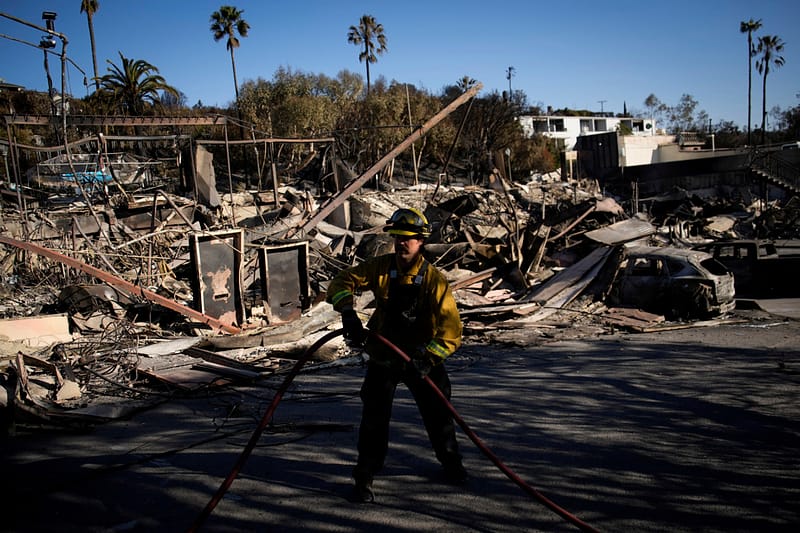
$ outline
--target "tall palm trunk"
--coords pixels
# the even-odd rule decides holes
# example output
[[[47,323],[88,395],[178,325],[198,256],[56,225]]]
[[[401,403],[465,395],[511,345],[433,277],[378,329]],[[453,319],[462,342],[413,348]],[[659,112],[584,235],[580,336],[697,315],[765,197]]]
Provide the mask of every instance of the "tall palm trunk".
[[[237,116],[239,123],[239,132],[241,141],[245,139],[245,132],[243,124],[242,112],[240,106],[238,80],[234,57],[234,48],[231,46],[230,51],[232,66],[232,70],[235,88],[235,104]],[[244,163],[246,169],[249,169],[250,163],[246,147],[242,144],[242,155]],[[250,173],[245,171],[245,187],[250,188]]]
[[[752,145],[751,122],[751,111],[752,89],[752,32],[748,31],[748,105],[748,125],[747,129],[748,135],[748,145]]]
[[[762,111],[761,134],[761,145],[765,144],[766,138],[766,93],[767,79],[769,68],[767,67],[764,71],[763,77],[762,96]]]
[[[366,61],[366,71],[367,91],[366,95],[368,99],[369,98],[370,90],[370,61]],[[365,50],[368,54],[368,49],[366,45]]]
[[[759,38],[759,44],[756,51],[760,56],[756,63],[756,67],[763,76],[762,93],[762,121],[761,126],[762,132],[761,139],[761,143],[764,144],[766,140],[766,88],[768,76],[771,70],[771,66],[778,68],[785,64],[785,60],[781,54],[784,48],[784,42],[777,36],[766,35]]]
[[[234,50],[231,46],[230,51],[232,65],[232,69],[234,81],[236,102],[237,110],[239,107],[239,95],[238,82],[237,73],[235,65],[234,54]]]
[[[751,18],[747,21],[741,21],[739,29],[741,33],[747,33],[748,59],[748,103],[747,144],[752,145],[752,96],[752,74],[753,58],[755,54],[752,37],[754,32],[761,28],[762,24],[761,19],[755,20]]]
[[[215,41],[227,38],[226,47],[230,52],[235,93],[235,106],[239,125],[240,139],[244,139],[244,128],[242,122],[242,113],[240,105],[240,98],[237,73],[235,63],[234,50],[239,47],[239,41],[236,36],[246,37],[249,29],[249,24],[241,17],[244,12],[231,5],[224,5],[217,11],[212,13],[210,19],[211,24],[210,28]],[[249,188],[250,180],[249,164],[246,150],[243,144],[242,148],[245,171],[245,186]]]
[[[99,80],[97,60],[96,50],[95,35],[93,25],[93,17],[91,13],[87,13],[88,26],[90,37],[90,41],[92,53],[93,70],[94,74],[96,91],[99,91],[100,82]]]

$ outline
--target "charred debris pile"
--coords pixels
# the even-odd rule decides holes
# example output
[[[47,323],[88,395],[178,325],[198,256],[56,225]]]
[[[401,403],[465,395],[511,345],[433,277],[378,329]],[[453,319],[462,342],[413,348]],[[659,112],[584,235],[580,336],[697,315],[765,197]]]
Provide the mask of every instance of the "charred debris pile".
[[[190,194],[171,193],[148,182],[117,187],[101,186],[90,193],[76,180],[72,196],[35,194],[4,189],[2,217],[0,292],[0,399],[7,422],[93,423],[116,418],[176,394],[189,394],[238,381],[258,381],[283,371],[319,337],[340,326],[339,317],[324,301],[326,286],[339,269],[392,249],[391,239],[382,231],[388,217],[400,206],[422,210],[434,227],[425,255],[449,277],[465,324],[466,342],[531,343],[564,336],[596,335],[619,329],[643,331],[723,319],[730,305],[715,307],[708,279],[697,282],[676,301],[664,305],[664,291],[679,292],[653,276],[648,287],[635,289],[652,300],[627,303],[624,289],[628,252],[643,245],[684,249],[723,238],[750,238],[766,228],[778,237],[794,237],[799,208],[793,201],[762,216],[761,205],[702,200],[683,191],[641,201],[638,206],[603,195],[594,181],[563,181],[557,172],[512,181],[499,169],[475,183],[455,183],[436,171],[387,173],[388,164],[357,176],[341,162],[322,163],[315,173],[297,171],[270,190],[223,190],[226,182],[215,177],[208,153],[199,146],[193,158],[196,172]],[[312,365],[357,364],[361,359],[338,338],[316,354]],[[321,185],[326,165],[334,165],[349,178],[334,194]],[[691,253],[670,262],[691,269]],[[370,313],[366,296],[357,302],[363,313]],[[150,169],[137,168],[135,179]]]

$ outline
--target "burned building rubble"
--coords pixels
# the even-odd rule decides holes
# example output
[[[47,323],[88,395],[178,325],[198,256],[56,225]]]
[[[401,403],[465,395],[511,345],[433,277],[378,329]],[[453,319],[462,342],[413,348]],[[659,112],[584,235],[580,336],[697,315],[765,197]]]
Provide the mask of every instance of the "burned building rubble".
[[[429,169],[412,180],[385,172],[386,167],[422,133],[411,136],[364,173],[356,175],[344,162],[325,156],[316,176],[301,172],[274,177],[272,189],[238,190],[215,175],[208,146],[198,144],[191,153],[191,172],[180,174],[184,193],[173,192],[153,174],[158,165],[135,166],[136,159],[120,156],[114,160],[126,169],[123,181],[111,164],[96,168],[82,158],[80,172],[67,159],[49,159],[37,169],[48,168],[47,184],[58,183],[58,191],[4,184],[3,196],[0,331],[3,412],[10,423],[95,423],[120,417],[178,394],[188,394],[241,381],[256,381],[288,369],[312,342],[340,326],[338,314],[323,300],[328,283],[340,268],[391,249],[392,243],[382,229],[397,207],[414,207],[424,212],[434,228],[425,248],[426,257],[447,274],[462,314],[466,336],[477,342],[532,342],[560,335],[595,335],[615,330],[646,331],[709,318],[725,319],[733,299],[702,306],[718,296],[703,279],[685,291],[685,300],[665,308],[650,305],[677,285],[639,290],[637,300],[623,298],[642,283],[663,283],[655,276],[649,281],[625,261],[654,257],[630,255],[633,245],[684,249],[723,238],[760,236],[796,239],[798,206],[794,197],[784,203],[701,197],[681,189],[637,201],[604,195],[595,180],[561,180],[558,173],[511,182],[498,169],[479,184],[443,182],[441,172]],[[339,338],[315,354],[315,364],[358,361],[358,356]],[[674,268],[693,269],[689,261],[661,254],[647,268],[662,268],[668,283],[682,283]],[[320,182],[333,173],[341,184],[333,190]],[[358,300],[358,306],[367,310],[371,302]]]

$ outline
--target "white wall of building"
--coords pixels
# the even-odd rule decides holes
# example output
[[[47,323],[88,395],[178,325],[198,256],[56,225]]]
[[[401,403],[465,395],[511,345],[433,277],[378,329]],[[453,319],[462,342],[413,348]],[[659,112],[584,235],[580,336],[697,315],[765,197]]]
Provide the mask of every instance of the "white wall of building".
[[[651,119],[628,117],[590,116],[556,116],[550,115],[538,116],[528,115],[519,117],[519,121],[526,136],[531,137],[537,133],[557,140],[562,150],[572,150],[575,146],[578,135],[589,135],[595,133],[605,133],[619,130],[621,124],[626,125],[635,137],[652,137],[655,133],[655,122]]]
[[[650,164],[692,160],[703,158],[718,157],[738,154],[740,150],[732,149],[711,149],[705,148],[701,145],[682,146],[673,135],[655,135],[650,137],[632,136],[618,136],[618,142],[620,166],[625,167]]]
[[[650,136],[619,136],[618,139],[620,166],[624,167],[651,164],[660,162],[660,148],[675,143],[675,137],[671,135],[652,135]]]

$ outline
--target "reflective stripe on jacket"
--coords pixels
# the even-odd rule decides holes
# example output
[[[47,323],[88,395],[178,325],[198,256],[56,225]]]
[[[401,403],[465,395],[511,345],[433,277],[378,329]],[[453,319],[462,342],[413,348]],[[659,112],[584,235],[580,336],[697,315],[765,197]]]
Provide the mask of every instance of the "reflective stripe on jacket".
[[[449,284],[440,271],[431,266],[426,269],[419,288],[418,307],[416,311],[417,318],[412,328],[387,319],[387,315],[391,268],[398,268],[400,284],[411,285],[421,268],[424,260],[421,255],[408,271],[403,272],[396,266],[395,254],[387,254],[363,262],[358,265],[342,271],[332,280],[328,288],[326,299],[338,312],[346,305],[353,305],[354,294],[370,290],[375,298],[375,309],[366,326],[392,341],[411,357],[422,347],[437,360],[442,360],[454,353],[461,345],[462,324]],[[391,363],[399,360],[398,356],[379,341],[369,339],[366,346],[367,351],[376,362]]]

